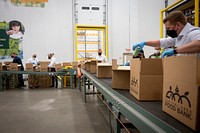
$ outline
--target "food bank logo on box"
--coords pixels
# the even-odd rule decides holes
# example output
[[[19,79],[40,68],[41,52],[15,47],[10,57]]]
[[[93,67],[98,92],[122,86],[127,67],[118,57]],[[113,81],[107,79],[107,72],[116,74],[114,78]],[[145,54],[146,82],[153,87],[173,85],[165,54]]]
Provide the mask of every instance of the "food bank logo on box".
[[[185,92],[182,96],[179,92],[179,89],[177,85],[174,92],[173,93],[172,86],[170,86],[169,89],[169,91],[167,91],[166,96],[165,103],[164,103],[166,107],[180,115],[182,115],[182,116],[187,118],[188,119],[192,119],[191,116],[192,113],[191,108],[191,103],[188,97],[187,97],[189,94],[189,92]]]
[[[131,85],[138,88],[138,78],[137,80],[134,76],[134,78],[132,77],[131,81]]]
[[[132,76],[131,83],[130,83],[132,87],[133,85],[133,89],[131,86],[131,89],[134,93],[138,95],[138,78],[137,80],[134,76],[134,79]]]

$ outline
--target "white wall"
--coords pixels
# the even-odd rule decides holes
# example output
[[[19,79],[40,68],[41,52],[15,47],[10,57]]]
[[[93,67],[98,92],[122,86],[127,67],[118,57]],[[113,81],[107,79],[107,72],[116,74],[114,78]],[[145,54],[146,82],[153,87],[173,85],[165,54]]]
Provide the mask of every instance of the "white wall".
[[[16,7],[9,2],[4,0],[0,2],[0,21],[6,21],[8,22],[14,19],[21,21],[25,27],[24,44],[23,42],[24,54],[25,59],[22,61],[25,62],[35,52],[40,60],[46,60],[48,52],[54,52],[58,62],[69,61],[74,60],[73,29],[73,0],[50,0],[46,3],[45,8]],[[164,0],[108,0],[108,14],[107,18],[109,31],[109,62],[113,58],[119,59],[119,63],[122,63],[122,53],[125,52],[125,48],[131,48],[134,43],[146,40],[159,39],[159,17],[160,9],[164,9]],[[148,56],[149,54],[154,52],[154,50],[149,48],[145,48],[145,55]]]
[[[23,45],[24,54],[24,58],[23,62],[25,63],[29,57],[31,57],[33,53],[37,53],[39,60],[47,60],[47,53],[51,52],[55,53],[55,57],[57,58],[58,62],[67,61],[73,61],[73,51],[74,53],[73,44],[73,34],[72,11],[72,0],[50,0],[46,3],[45,8],[22,7],[18,7],[11,4],[10,1],[0,1],[0,21],[4,21],[8,22],[15,19],[20,21],[25,27],[25,31]]]
[[[110,48],[111,58],[117,58],[119,63],[122,63],[123,58],[122,57],[122,53],[125,52],[125,48],[132,48],[132,44],[142,41],[155,39],[159,39],[159,34],[160,10],[164,8],[165,5],[164,0],[163,1],[159,0],[110,0],[108,4],[108,16],[109,38],[109,42]],[[154,53],[154,49],[149,47],[144,47],[146,57],[147,57],[151,54]]]

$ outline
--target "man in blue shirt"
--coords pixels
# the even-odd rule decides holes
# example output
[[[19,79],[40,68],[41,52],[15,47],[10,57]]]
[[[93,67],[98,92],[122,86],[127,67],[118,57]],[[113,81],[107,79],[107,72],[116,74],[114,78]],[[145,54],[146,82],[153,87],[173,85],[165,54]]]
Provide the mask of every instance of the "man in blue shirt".
[[[14,60],[11,62],[16,63],[22,66],[20,66],[20,71],[24,71],[24,69],[22,61],[16,54],[16,53],[13,52],[11,55],[11,56],[13,59]],[[20,88],[25,87],[23,78],[23,74],[18,74],[18,80],[19,82],[18,87]]]

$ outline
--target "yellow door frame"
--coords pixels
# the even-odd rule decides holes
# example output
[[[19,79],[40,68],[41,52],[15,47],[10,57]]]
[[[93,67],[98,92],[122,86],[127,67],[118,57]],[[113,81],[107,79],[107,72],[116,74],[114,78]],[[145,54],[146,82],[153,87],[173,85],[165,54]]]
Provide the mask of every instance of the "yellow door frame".
[[[105,54],[108,59],[108,31],[107,26],[97,26],[83,25],[75,25],[75,58],[77,62],[78,58],[78,48],[77,50],[78,46],[78,41],[77,37],[78,39],[77,31],[80,30],[98,30],[103,31],[103,34],[105,31],[105,42],[102,44],[105,45],[105,52],[106,50]],[[104,41],[104,38],[103,39]]]

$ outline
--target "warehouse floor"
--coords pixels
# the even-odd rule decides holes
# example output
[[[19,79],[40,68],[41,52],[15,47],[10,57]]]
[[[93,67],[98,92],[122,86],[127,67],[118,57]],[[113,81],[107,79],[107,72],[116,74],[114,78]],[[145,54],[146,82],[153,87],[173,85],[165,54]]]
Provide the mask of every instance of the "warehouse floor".
[[[31,89],[20,90],[16,89],[0,92],[0,133],[81,133],[105,133],[109,132],[109,125],[99,108],[103,105],[97,104],[99,103],[97,99],[91,97],[95,96],[89,96],[92,98],[88,98],[89,103],[84,103],[83,96],[78,89],[63,89],[49,88],[47,89]]]

